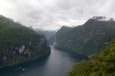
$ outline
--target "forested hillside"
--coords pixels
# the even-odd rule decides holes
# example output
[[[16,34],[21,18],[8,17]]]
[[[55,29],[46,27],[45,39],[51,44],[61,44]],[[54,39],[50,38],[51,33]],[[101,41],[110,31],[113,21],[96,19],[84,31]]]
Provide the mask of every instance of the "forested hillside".
[[[50,52],[50,48],[46,39],[44,36],[45,35],[39,34],[37,33],[32,30],[29,29],[18,22],[14,22],[14,21],[1,15],[0,18],[0,67],[15,65],[21,63],[28,61],[30,61],[38,58],[49,54]]]
[[[99,54],[96,55],[96,54],[93,55],[90,60],[86,61],[84,61],[77,63],[73,64],[72,70],[68,72],[68,76],[115,76],[115,39],[113,40],[112,41],[109,45],[110,46],[107,46],[105,50],[104,50]]]
[[[107,17],[96,16],[91,18],[88,21],[82,25],[75,27],[68,27],[64,26],[59,30],[57,31],[56,36],[56,41],[55,41],[56,43],[55,48],[66,50],[72,51],[75,52],[86,55],[88,56],[93,54],[96,53],[100,53],[100,50],[101,52],[104,48],[105,50],[105,48],[114,37],[115,39],[115,22],[112,18],[110,19],[105,18]]]

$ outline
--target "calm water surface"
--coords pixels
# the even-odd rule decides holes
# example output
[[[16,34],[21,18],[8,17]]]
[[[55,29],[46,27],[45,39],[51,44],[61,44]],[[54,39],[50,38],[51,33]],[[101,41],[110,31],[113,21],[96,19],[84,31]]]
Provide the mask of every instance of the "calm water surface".
[[[77,62],[84,59],[88,59],[84,56],[83,56],[73,53],[65,51],[61,51],[56,49],[52,46],[51,47],[51,53],[50,55],[39,59],[31,62],[26,63],[11,67],[8,68],[4,68],[0,69],[0,76],[66,76],[67,71],[72,69],[71,68],[71,67],[74,62]]]

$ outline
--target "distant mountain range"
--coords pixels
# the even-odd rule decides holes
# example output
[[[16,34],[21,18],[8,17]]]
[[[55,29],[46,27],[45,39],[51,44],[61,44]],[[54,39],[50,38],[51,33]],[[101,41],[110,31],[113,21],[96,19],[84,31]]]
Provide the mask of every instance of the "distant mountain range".
[[[56,30],[46,30],[37,28],[33,28],[31,25],[29,28],[35,31],[44,35],[46,35],[44,36],[48,39],[47,40],[56,33]]]
[[[44,34],[47,39],[48,39],[56,33],[56,31],[54,30],[46,30],[38,29],[34,29],[35,31],[39,33]]]

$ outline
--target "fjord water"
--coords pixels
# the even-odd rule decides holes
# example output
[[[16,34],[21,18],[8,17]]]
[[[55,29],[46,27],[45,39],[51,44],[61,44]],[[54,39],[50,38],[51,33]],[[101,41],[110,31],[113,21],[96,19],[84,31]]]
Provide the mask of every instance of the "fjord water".
[[[0,71],[0,76],[66,76],[67,71],[70,70],[71,70],[72,64],[75,62],[82,61],[80,60],[86,59],[88,58],[82,55],[77,54],[70,52],[64,51],[60,50],[62,51],[55,49],[52,45],[51,47],[51,54],[47,56],[40,58],[34,61],[29,62],[15,66],[11,67],[1,68]]]

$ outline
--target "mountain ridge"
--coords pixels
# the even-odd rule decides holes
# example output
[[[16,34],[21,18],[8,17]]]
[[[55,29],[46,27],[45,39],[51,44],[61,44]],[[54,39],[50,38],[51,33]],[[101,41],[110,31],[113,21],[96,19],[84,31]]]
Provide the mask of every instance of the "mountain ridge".
[[[94,17],[91,18],[86,22],[82,25],[81,26],[77,26],[73,28],[69,27],[65,27],[65,26],[61,28],[61,29],[57,31],[56,36],[56,41],[57,45],[56,43],[55,48],[61,49],[68,50],[82,54],[83,54],[88,56],[93,54],[94,53],[98,53],[102,50],[108,45],[112,38],[113,39],[115,36],[115,21],[113,20],[104,21],[100,21],[96,20],[99,18],[100,20],[100,16],[94,19]]]

